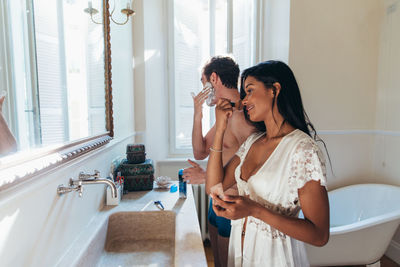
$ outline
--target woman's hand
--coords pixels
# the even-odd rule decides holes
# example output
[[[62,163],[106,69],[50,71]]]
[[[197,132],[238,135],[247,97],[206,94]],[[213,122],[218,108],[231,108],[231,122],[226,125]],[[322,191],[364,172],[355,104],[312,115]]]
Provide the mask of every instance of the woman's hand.
[[[228,119],[232,116],[233,110],[232,106],[229,100],[227,99],[219,99],[216,106],[215,110],[216,120],[216,131],[225,131],[227,127]]]
[[[247,197],[241,196],[237,196],[225,195],[222,200],[216,194],[211,194],[213,201],[213,208],[217,216],[221,216],[229,219],[234,220],[249,216],[252,216],[252,212],[255,207],[259,204],[252,200]]]
[[[2,113],[2,109],[5,98],[5,96],[1,96],[0,99],[0,113]]]

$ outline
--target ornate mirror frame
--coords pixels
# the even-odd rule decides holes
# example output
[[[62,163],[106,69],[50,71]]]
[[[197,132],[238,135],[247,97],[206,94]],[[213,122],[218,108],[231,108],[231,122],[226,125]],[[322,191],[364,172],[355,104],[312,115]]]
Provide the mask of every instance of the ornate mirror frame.
[[[111,62],[111,53],[110,30],[110,17],[109,4],[109,0],[103,0],[103,10],[104,32],[105,62],[105,82],[106,116],[106,129],[109,133],[109,137],[114,137],[113,113],[112,102],[112,83],[111,76],[112,78],[111,69],[112,69]]]
[[[13,186],[21,182],[26,181],[41,174],[100,147],[111,141],[114,135],[113,112],[112,96],[111,63],[110,21],[109,0],[103,0],[103,18],[104,46],[105,94],[106,126],[106,132],[102,134],[76,140],[57,147],[46,147],[38,149],[33,152],[23,153],[18,153],[6,157],[0,158],[0,192]]]

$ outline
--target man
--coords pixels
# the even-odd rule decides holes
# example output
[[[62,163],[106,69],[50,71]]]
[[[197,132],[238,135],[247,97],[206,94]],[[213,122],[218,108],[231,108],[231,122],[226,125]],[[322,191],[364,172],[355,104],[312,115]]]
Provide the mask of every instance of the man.
[[[215,91],[214,105],[219,99],[223,98],[235,103],[239,103],[240,95],[237,86],[240,71],[238,65],[231,57],[215,56],[210,59],[203,67],[201,81],[204,87],[206,82],[210,82]],[[253,126],[246,121],[242,109],[234,108],[234,111],[228,123],[227,130],[224,135],[222,156],[224,165],[231,159],[241,145],[254,130]],[[230,230],[230,220],[215,215],[210,201],[208,224],[211,244],[213,250],[215,266],[227,266],[227,260]],[[194,157],[197,160],[205,159],[209,154],[210,149],[215,133],[215,124],[204,137],[202,133],[202,105],[208,96],[207,92],[201,91],[199,94],[193,97],[194,105],[194,120],[192,134],[192,142]],[[206,177],[206,172],[195,162],[188,160],[192,167],[185,169],[183,173],[183,178],[193,184],[205,183]],[[236,187],[229,190],[228,194],[236,194]]]

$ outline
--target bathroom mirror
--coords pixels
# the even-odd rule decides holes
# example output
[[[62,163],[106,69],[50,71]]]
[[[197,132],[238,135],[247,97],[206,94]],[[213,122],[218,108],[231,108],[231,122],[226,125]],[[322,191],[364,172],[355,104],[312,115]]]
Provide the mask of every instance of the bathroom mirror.
[[[37,160],[42,161],[44,166],[22,172],[15,176],[23,177],[28,174],[34,174],[46,168],[76,157],[108,142],[113,136],[110,41],[109,8],[109,0],[5,0],[0,3],[0,17],[1,21],[0,34],[0,93],[6,96],[2,108],[2,114],[17,142],[17,150],[0,154],[0,170],[14,167],[28,161]],[[44,158],[55,152],[60,157],[48,163]]]

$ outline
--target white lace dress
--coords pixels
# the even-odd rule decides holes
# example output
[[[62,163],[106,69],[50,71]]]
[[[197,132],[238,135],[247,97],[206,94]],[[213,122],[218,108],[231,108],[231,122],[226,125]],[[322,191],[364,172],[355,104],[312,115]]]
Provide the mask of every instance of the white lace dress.
[[[303,132],[297,129],[287,135],[283,138],[270,156],[260,169],[245,182],[241,178],[241,166],[251,146],[264,133],[256,133],[249,136],[236,153],[241,161],[235,172],[235,177],[240,195],[247,195],[253,200],[272,210],[288,216],[298,217],[300,207],[297,190],[302,187],[310,180],[320,181],[321,185],[326,186],[326,176],[325,163],[322,153],[312,138]],[[243,226],[245,218],[230,221],[232,225],[229,249],[228,266],[268,266],[275,267],[286,266],[290,267],[309,266],[303,243],[282,233],[259,219],[249,216],[247,222],[242,255],[241,240]]]

